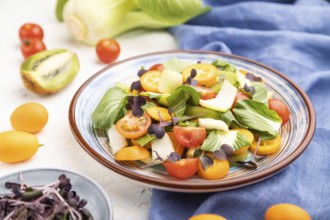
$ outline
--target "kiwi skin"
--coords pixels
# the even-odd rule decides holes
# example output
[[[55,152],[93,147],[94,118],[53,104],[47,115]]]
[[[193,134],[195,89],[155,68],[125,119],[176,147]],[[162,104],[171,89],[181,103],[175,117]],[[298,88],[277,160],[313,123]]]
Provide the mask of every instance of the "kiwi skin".
[[[61,53],[68,52],[68,50],[64,49],[55,49],[43,51],[31,56],[26,60],[25,60],[21,66],[20,71],[21,78],[26,89],[34,93],[42,95],[47,95],[56,93],[61,90],[69,84],[76,76],[79,71],[80,66],[78,58],[76,54],[70,51],[72,54],[70,62],[70,72],[66,73],[65,79],[65,83],[62,83],[52,88],[48,88],[44,87],[38,82],[34,76],[37,74],[35,70],[35,64],[39,62],[39,63],[54,55]]]

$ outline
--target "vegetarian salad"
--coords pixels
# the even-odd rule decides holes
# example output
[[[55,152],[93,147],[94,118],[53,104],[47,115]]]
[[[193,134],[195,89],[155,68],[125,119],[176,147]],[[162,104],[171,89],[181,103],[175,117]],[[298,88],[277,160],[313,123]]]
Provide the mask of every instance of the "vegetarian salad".
[[[171,177],[178,179],[187,179],[197,174],[200,178],[212,180],[223,178],[229,172],[230,166],[235,165],[246,166],[253,169],[258,167],[253,160],[247,160],[248,152],[260,155],[266,155],[275,153],[281,149],[281,136],[279,131],[282,125],[290,119],[290,112],[288,107],[283,101],[272,97],[272,93],[265,84],[264,79],[234,65],[225,60],[216,60],[211,63],[197,61],[193,62],[174,58],[163,63],[159,63],[149,67],[141,67],[137,72],[137,80],[127,85],[119,83],[115,85],[107,91],[98,104],[92,115],[92,121],[94,128],[106,131],[112,152],[116,161],[141,161],[147,165],[161,164]]]

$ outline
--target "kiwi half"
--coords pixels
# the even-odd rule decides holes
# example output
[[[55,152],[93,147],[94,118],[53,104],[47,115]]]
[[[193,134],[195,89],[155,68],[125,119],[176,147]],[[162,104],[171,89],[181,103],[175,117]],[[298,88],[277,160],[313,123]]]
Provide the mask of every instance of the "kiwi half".
[[[79,70],[80,66],[78,58],[76,54],[69,50],[65,49],[56,49],[50,50],[43,51],[31,56],[27,59],[24,62],[21,66],[21,77],[26,88],[31,91],[38,94],[50,94],[55,93],[62,89],[70,83],[76,76]]]

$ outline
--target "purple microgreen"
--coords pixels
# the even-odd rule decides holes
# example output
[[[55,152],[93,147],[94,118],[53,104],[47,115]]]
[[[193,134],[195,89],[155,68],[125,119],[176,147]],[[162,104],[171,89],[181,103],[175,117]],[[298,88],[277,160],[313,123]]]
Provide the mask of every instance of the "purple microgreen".
[[[138,71],[137,75],[140,77],[149,70],[145,70],[144,67],[140,67],[142,68]]]
[[[255,92],[255,87],[251,86],[249,86],[246,84],[244,84],[244,91],[248,93],[251,93],[253,95]]]
[[[214,150],[213,155],[214,157],[219,160],[227,160],[227,156],[225,152],[222,150],[220,149],[215,151]]]
[[[153,152],[157,155],[156,156],[155,160],[158,160],[162,162],[165,160],[158,154],[158,152],[154,150]]]
[[[252,80],[250,81],[261,82],[262,80],[262,78],[255,75],[251,73],[247,73],[246,76],[247,79]]]
[[[201,61],[197,61],[197,64],[203,63]]]
[[[187,82],[188,84],[193,86],[197,86],[198,82],[194,79],[192,78],[196,77],[197,73],[197,71],[193,68],[191,71],[191,73],[189,77],[187,78]]]
[[[132,83],[130,87],[130,91],[134,91],[135,90],[139,91],[142,87],[141,82],[140,84],[140,80],[139,80],[132,82]]]
[[[203,154],[203,150],[199,149],[195,149],[193,155],[193,157],[197,158],[198,157],[202,156]]]
[[[181,156],[175,152],[170,152],[172,153],[168,156],[168,160],[173,163],[175,163],[175,162],[180,160],[181,158]]]
[[[140,117],[143,116],[144,112],[142,108],[141,107],[146,104],[146,101],[145,97],[141,96],[129,96],[127,100],[128,100],[128,103],[126,105],[126,109],[128,110],[132,110],[132,114],[136,117]]]
[[[134,104],[135,102],[137,106],[142,106],[146,104],[146,98],[143,96],[137,96],[135,97],[134,98]]]
[[[155,135],[157,139],[159,139],[163,138],[164,134],[165,136],[165,131],[164,127],[163,127],[158,124],[151,124],[148,129],[148,133],[150,134],[154,134]]]
[[[141,107],[137,106],[133,107],[135,106],[133,104],[132,113],[135,117],[142,117],[144,113],[143,109]]]
[[[233,152],[233,148],[229,145],[227,144],[223,144],[223,146],[222,144],[220,148],[223,152],[224,150],[224,153],[228,156],[226,157],[230,157],[231,156]]]
[[[254,162],[250,160],[251,161],[236,161],[236,163],[247,168],[253,169],[257,169],[257,164]]]
[[[212,165],[213,165],[214,161],[211,157],[207,155],[204,155],[200,157],[200,160],[203,170],[206,170],[206,168]]]

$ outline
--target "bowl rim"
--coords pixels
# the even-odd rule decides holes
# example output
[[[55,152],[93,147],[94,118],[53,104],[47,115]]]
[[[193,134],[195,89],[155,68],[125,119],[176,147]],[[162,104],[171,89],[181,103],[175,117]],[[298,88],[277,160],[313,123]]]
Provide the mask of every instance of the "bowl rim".
[[[15,171],[8,173],[4,175],[0,175],[0,181],[6,178],[8,178],[12,176],[17,175],[21,173],[28,173],[44,171],[57,172],[63,172],[68,175],[72,174],[83,178],[85,179],[95,186],[101,193],[106,201],[106,205],[108,208],[110,220],[112,220],[114,216],[113,208],[112,203],[109,197],[107,192],[105,191],[101,185],[94,180],[87,176],[80,173],[74,171],[68,170],[61,168],[47,167],[43,167],[41,168],[28,168]]]
[[[213,51],[203,50],[167,50],[143,54],[131,57],[114,63],[107,66],[96,73],[84,82],[74,95],[71,101],[68,114],[70,127],[73,134],[77,141],[86,152],[96,160],[111,170],[130,179],[159,188],[175,191],[192,191],[194,192],[219,191],[236,188],[255,183],[265,179],[281,171],[301,155],[308,146],[314,136],[316,125],[316,118],[314,108],[309,98],[301,88],[286,75],[266,65],[245,57]],[[111,68],[126,62],[154,55],[168,54],[171,53],[186,53],[211,54],[245,61],[268,70],[286,80],[301,96],[307,108],[309,120],[308,128],[304,139],[300,142],[299,147],[284,159],[270,167],[259,172],[236,178],[228,179],[216,182],[212,181],[206,181],[202,183],[195,184],[191,182],[181,181],[173,182],[169,179],[161,179],[140,175],[137,174],[105,159],[99,155],[84,139],[77,126],[75,118],[75,109],[78,99],[85,88],[97,77]]]

